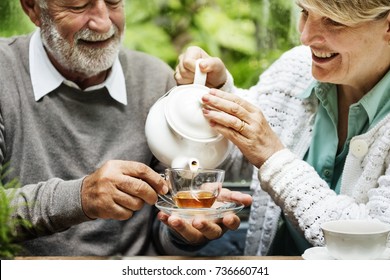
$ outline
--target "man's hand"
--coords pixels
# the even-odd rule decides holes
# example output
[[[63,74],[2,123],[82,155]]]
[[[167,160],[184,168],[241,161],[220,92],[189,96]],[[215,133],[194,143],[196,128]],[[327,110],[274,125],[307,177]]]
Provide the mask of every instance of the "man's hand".
[[[81,193],[82,206],[85,214],[92,219],[98,218],[123,220],[128,219],[132,216],[134,212],[141,209],[145,203],[152,205],[157,201],[157,193],[164,194],[169,190],[163,178],[149,167],[141,163],[126,161],[113,160],[107,162],[100,168],[85,178],[83,182]]]
[[[199,217],[194,218],[191,222],[182,219],[174,215],[168,215],[162,212],[158,212],[158,219],[174,230],[185,240],[190,244],[195,245],[199,245],[211,240],[218,239],[228,230],[236,230],[240,224],[240,218],[234,214],[229,214],[220,219],[212,220],[203,219]],[[252,198],[249,194],[244,194],[240,192],[232,191],[223,188],[218,198],[219,201],[233,201],[241,203],[248,207],[252,202]]]

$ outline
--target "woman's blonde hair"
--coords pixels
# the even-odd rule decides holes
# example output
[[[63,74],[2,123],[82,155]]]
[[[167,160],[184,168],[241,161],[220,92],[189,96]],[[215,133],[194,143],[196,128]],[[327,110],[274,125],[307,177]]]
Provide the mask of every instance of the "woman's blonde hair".
[[[296,0],[297,4],[306,9],[312,10],[316,13],[320,14],[345,25],[355,25],[364,22],[384,18],[390,12],[390,4],[389,0]]]

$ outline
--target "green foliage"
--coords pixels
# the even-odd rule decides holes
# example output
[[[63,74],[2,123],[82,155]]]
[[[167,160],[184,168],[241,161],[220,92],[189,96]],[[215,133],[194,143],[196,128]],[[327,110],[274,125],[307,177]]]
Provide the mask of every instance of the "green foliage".
[[[5,192],[4,188],[0,188],[0,258],[10,258],[14,256],[19,250],[19,246],[13,243],[13,234],[12,230],[14,227],[13,223],[16,221],[10,219],[12,210],[9,203],[9,199]]]
[[[34,25],[30,22],[29,18],[25,15],[20,5],[20,0],[4,0],[0,2],[0,37],[7,37],[32,31],[34,29]]]
[[[14,242],[16,231],[16,227],[21,226],[26,227],[30,227],[31,224],[27,221],[22,219],[13,218],[15,209],[16,211],[16,206],[11,204],[10,202],[15,195],[17,191],[20,186],[18,180],[14,179],[4,185],[0,183],[0,259],[5,258],[13,258],[16,254],[22,250],[21,246]],[[1,182],[3,182],[7,174],[7,171],[1,174]],[[6,170],[6,167],[3,167],[3,170]]]
[[[175,67],[178,55],[191,45],[200,46],[213,56],[219,56],[233,75],[238,86],[249,87],[257,81],[258,75],[272,63],[282,53],[298,43],[296,24],[297,11],[293,0],[146,0],[126,0],[126,20],[127,28],[124,41],[126,47],[146,52],[161,58],[173,67]],[[9,36],[32,31],[35,27],[23,13],[18,0],[0,1],[0,36]]]
[[[296,27],[297,16],[294,1],[282,0],[234,0],[230,1],[220,0],[198,0],[194,1],[184,0],[150,0],[146,2],[142,0],[127,1],[126,11],[127,15],[127,29],[125,45],[152,54],[161,58],[173,67],[176,65],[178,55],[191,45],[200,46],[213,56],[219,56],[223,60],[235,79],[237,86],[248,87],[254,84],[258,79],[258,75],[272,63],[282,53],[298,43],[298,39]]]

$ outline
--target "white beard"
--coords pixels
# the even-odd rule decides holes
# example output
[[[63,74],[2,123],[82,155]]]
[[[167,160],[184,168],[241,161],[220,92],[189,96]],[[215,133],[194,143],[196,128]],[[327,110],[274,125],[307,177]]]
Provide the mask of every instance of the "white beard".
[[[63,38],[58,31],[56,25],[45,10],[42,10],[41,21],[42,19],[41,34],[42,40],[45,47],[60,65],[69,71],[80,73],[88,77],[94,76],[108,69],[112,66],[118,55],[122,39],[116,26],[112,25],[109,31],[105,34],[97,33],[88,29],[81,30],[76,33],[74,41],[72,45]],[[104,48],[93,48],[79,43],[79,39],[92,42],[105,40],[112,37],[115,39],[111,41],[110,45]]]

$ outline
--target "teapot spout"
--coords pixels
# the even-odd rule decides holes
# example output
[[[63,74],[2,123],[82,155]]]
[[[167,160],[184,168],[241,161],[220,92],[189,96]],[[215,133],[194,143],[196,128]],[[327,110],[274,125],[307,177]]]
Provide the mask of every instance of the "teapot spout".
[[[200,168],[200,164],[198,159],[194,158],[178,157],[172,161],[171,166],[173,168],[179,168],[188,169],[193,172],[195,172]]]
[[[198,160],[194,158],[190,158],[188,162],[189,169],[194,173],[195,172],[197,172],[200,167],[200,164]]]

